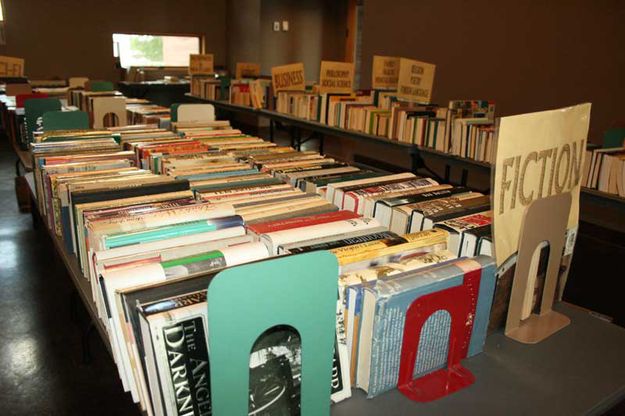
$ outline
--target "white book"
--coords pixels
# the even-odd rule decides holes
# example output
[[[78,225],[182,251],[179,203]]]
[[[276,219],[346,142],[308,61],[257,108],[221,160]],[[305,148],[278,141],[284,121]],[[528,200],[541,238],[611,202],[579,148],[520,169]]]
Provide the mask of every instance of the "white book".
[[[398,234],[404,234],[409,232],[410,220],[413,211],[413,207],[410,205],[403,205],[401,206],[395,207],[392,209],[391,218],[389,226],[390,230]]]
[[[375,186],[371,187],[374,189],[353,191],[345,193],[344,198],[343,209],[355,212],[361,215],[365,215],[365,201],[370,198],[380,195],[385,195],[393,193],[393,192],[410,190],[414,191],[419,189],[430,188],[439,184],[431,178],[419,178],[400,182],[395,182],[385,185]]]
[[[379,214],[379,210],[393,209],[388,204],[386,200],[390,198],[408,197],[429,192],[430,192],[452,188],[452,185],[445,184],[430,186],[424,188],[408,189],[386,193],[370,197],[365,198],[365,208],[363,214],[365,216],[378,219],[388,227],[390,224],[390,218],[392,217],[392,213],[388,212],[381,213]],[[378,217],[379,215],[388,220],[383,221]]]
[[[130,391],[135,402],[140,402],[140,394],[131,363],[130,357],[123,336],[123,330],[119,316],[120,312],[115,298],[117,289],[144,284],[157,282],[165,280],[165,274],[159,263],[144,266],[141,273],[137,273],[135,268],[131,267],[113,270],[109,272],[104,272],[101,277],[102,281],[100,295],[108,306],[108,311],[105,322],[108,332],[110,342],[122,381],[124,381]]]
[[[350,181],[333,183],[328,184],[326,191],[326,198],[340,208],[342,208],[343,196],[343,188],[360,185],[389,182],[395,180],[415,178],[417,176],[412,173],[406,172],[404,173],[382,176],[371,178],[359,179]]]
[[[359,168],[348,166],[328,169],[306,170],[308,171],[289,173],[284,175],[289,181],[292,186],[296,186],[298,180],[315,176],[326,175],[330,175],[334,174],[356,172],[360,170]]]
[[[281,245],[278,248],[278,255],[283,254],[289,253],[291,249],[329,242],[357,237],[387,231],[387,227],[380,226],[380,227],[369,229],[351,232],[340,235],[334,235],[300,241],[298,242]]]
[[[233,206],[229,204],[222,204],[201,203],[151,212],[141,215],[137,215],[120,218],[116,218],[99,221],[91,222],[87,225],[89,232],[89,247],[96,251],[104,249],[104,237],[111,234],[128,233],[151,228],[167,226],[175,224],[226,217],[236,215]]]
[[[175,370],[175,362],[170,364],[168,350],[176,350],[178,346],[184,346],[187,342],[179,342],[192,337],[197,338],[198,352],[206,350],[206,359],[208,356],[206,311],[207,305],[205,301],[195,304],[148,316],[146,323],[142,318],[142,330],[144,342],[146,349],[146,364],[149,373],[156,375],[159,379],[150,379],[150,385],[156,415],[180,415],[177,401],[176,389],[173,383],[172,374]],[[208,371],[208,362],[202,362],[198,361],[197,364],[202,366],[203,371]],[[194,359],[198,360],[203,353],[199,353]]]
[[[242,245],[253,241],[253,236],[249,235],[244,235],[236,237],[227,238],[216,240],[212,240],[166,248],[158,251],[148,251],[135,254],[116,257],[104,260],[100,260],[96,266],[98,274],[107,268],[125,264],[142,260],[157,259],[162,262],[178,259],[184,257],[192,256],[211,251],[218,250],[235,245]]]
[[[103,319],[105,315],[105,308],[98,295],[98,282],[96,270],[101,270],[100,263],[113,258],[151,252],[158,252],[166,248],[188,244],[198,243],[204,241],[211,241],[241,236],[246,234],[244,226],[233,227],[220,230],[207,232],[161,240],[142,244],[138,244],[98,251],[90,250],[89,260],[89,274],[95,278],[90,279],[91,283],[92,295],[98,312],[98,316]]]
[[[252,186],[244,188],[233,189],[218,191],[204,192],[200,191],[199,193],[203,201],[220,202],[222,199],[234,196],[245,196],[255,194],[263,194],[267,192],[286,191],[292,191],[293,189],[289,184],[278,184],[276,185],[270,185]]]
[[[295,196],[304,195],[305,193],[300,190],[292,188],[284,188],[286,189],[281,189],[275,192],[262,192],[243,194],[238,194],[221,198],[219,200],[220,203],[231,203],[236,208],[241,204],[256,201],[262,201],[282,198],[290,196]],[[201,199],[205,200],[203,195]]]
[[[277,255],[278,247],[285,244],[333,235],[340,235],[346,233],[357,231],[372,229],[380,226],[379,222],[373,219],[362,218],[352,219],[339,221],[278,231],[260,235],[260,241],[264,243],[272,255]]]
[[[271,211],[293,206],[304,206],[307,204],[320,204],[318,203],[328,204],[327,201],[317,195],[312,195],[308,197],[276,202],[268,201],[267,203],[252,205],[253,206],[242,207],[236,210],[237,215],[241,215],[245,218],[245,214],[251,214],[266,211]]]
[[[268,258],[269,254],[265,245],[259,242],[248,243],[222,248],[218,250],[223,257],[222,262],[222,267],[229,267]],[[200,269],[191,265],[179,265],[168,268],[164,271],[168,279],[175,278],[184,277],[197,272],[205,272],[210,270]]]

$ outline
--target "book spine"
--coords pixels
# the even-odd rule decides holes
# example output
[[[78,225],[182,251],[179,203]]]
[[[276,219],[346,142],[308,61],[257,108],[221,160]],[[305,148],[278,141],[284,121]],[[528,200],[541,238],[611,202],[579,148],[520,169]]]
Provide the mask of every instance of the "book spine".
[[[216,220],[220,218],[229,217],[234,215],[234,208],[229,204],[220,204],[202,203],[161,210],[155,212],[132,216],[112,218],[98,223],[92,223],[92,231],[104,233],[110,231],[117,233],[130,232],[143,229],[167,226],[172,224],[205,220]]]
[[[477,256],[473,259],[482,265],[480,280],[480,285],[478,293],[478,298],[470,343],[466,357],[470,357],[482,352],[488,330],[489,319],[493,302],[496,283],[496,266],[493,259],[488,256]]]
[[[349,257],[353,255],[389,247],[394,245],[403,244],[409,241],[400,236],[397,236],[378,240],[372,240],[360,243],[332,249],[332,253],[336,255],[339,260],[345,257]]]
[[[396,252],[398,249],[407,250],[423,247],[432,246],[447,243],[448,233],[443,230],[436,229],[417,233],[409,234],[400,237],[376,241],[369,242],[333,249],[332,251],[337,257],[341,266],[350,263],[352,263],[373,257],[378,257]]]
[[[326,214],[322,214],[312,217],[301,217],[256,224],[248,227],[248,230],[258,234],[273,232],[287,229],[313,225],[336,221],[358,218],[358,215],[349,211],[337,211]]]
[[[345,220],[310,226],[264,234],[261,235],[261,240],[265,242],[272,253],[277,255],[277,247],[281,244],[283,244],[331,235],[339,235],[343,233],[358,231],[378,227],[381,225],[375,220],[363,218]]]
[[[396,284],[385,290],[379,290],[380,283],[373,290],[378,292],[378,300],[375,307],[374,326],[372,336],[369,383],[367,397],[371,398],[396,387],[399,373],[403,335],[407,309],[415,298],[462,284],[462,278],[457,275],[459,271],[456,266],[451,267],[428,273],[432,278],[432,284],[412,289],[410,284]],[[429,322],[429,332],[425,325],[422,331],[430,338],[426,341],[429,345],[423,349],[430,352],[428,358],[429,368],[434,369],[434,366],[444,364],[447,355],[445,345],[431,345],[436,342],[447,341],[443,336],[444,332],[443,328],[446,324],[444,312]],[[401,293],[410,290],[410,295],[392,297],[396,293]],[[418,368],[419,373],[423,373],[424,368]],[[417,356],[417,365],[422,362]],[[425,342],[421,340],[420,345]],[[411,281],[418,281],[417,278]]]
[[[199,303],[206,302],[206,290],[202,290],[202,291],[186,294],[169,299],[157,302],[147,305],[141,306],[141,312],[146,316],[167,311],[178,308],[194,305]]]
[[[351,238],[332,241],[289,249],[289,254],[298,254],[318,250],[331,250],[340,247],[347,246],[379,240],[398,238],[401,238],[394,233],[389,231],[387,232],[375,233]]]
[[[196,255],[164,262],[161,263],[167,279],[176,278],[202,272],[220,269],[226,267],[226,261],[224,256],[221,251],[213,251]]]
[[[204,220],[167,226],[154,229],[149,229],[126,234],[117,234],[103,238],[107,249],[128,245],[151,242],[168,238],[179,237],[187,235],[207,232],[219,230],[225,228],[232,228],[244,225],[243,220],[240,216],[227,217],[210,220]]]
[[[173,325],[163,328],[162,337],[165,348],[168,372],[167,376],[173,387],[174,397],[169,399],[176,404],[177,415],[192,415],[210,414],[211,407],[210,388],[210,375],[208,357],[207,341],[203,316],[180,321]]]

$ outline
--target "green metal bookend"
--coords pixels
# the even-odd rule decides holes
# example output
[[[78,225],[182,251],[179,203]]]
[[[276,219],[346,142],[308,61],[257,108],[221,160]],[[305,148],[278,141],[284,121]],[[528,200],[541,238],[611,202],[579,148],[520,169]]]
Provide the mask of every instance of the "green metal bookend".
[[[88,113],[81,111],[50,111],[43,114],[43,127],[44,131],[81,129],[89,129],[89,120]]]
[[[170,107],[170,112],[171,122],[177,122],[178,120],[178,107],[182,104],[180,103],[172,103]]]
[[[328,252],[321,251],[299,255],[283,257],[236,267],[222,271],[210,283],[207,296],[208,312],[208,330],[212,399],[212,414],[216,416],[242,416],[248,414],[249,398],[249,369],[250,353],[257,338],[267,330],[279,325],[288,325],[297,330],[300,334],[302,363],[301,380],[301,416],[329,415],[333,353],[336,327],[336,311],[338,272],[338,264],[335,256]]]
[[[112,82],[108,81],[91,81],[91,80],[86,82],[85,87],[88,91],[97,92],[105,92],[114,91],[114,85]]]
[[[25,119],[28,143],[33,141],[33,132],[37,129],[38,119],[43,116],[44,113],[52,111],[61,111],[61,103],[59,99],[55,98],[31,98],[24,101]]]

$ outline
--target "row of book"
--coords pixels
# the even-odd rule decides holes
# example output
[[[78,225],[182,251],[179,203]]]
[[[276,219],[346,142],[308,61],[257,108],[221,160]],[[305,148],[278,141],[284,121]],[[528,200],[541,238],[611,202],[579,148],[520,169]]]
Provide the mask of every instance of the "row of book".
[[[371,397],[396,387],[401,340],[396,329],[405,325],[403,316],[375,306],[394,304],[405,311],[408,300],[465,283],[467,270],[481,270],[484,288],[471,310],[472,332],[464,342],[468,345],[467,356],[479,353],[484,342],[494,287],[494,267],[489,257],[465,258],[490,252],[490,208],[487,196],[406,173],[390,174],[353,166],[313,152],[299,152],[232,129],[227,121],[199,123],[173,123],[171,132],[149,124],[102,130],[43,133],[32,146],[39,208],[53,234],[62,241],[68,255],[73,256],[91,290],[95,310],[105,326],[123,386],[148,414],[201,414],[210,408],[210,396],[202,394],[209,381],[206,290],[212,277],[223,268],[277,256],[327,249],[337,256],[340,268],[332,400],[337,401],[350,397],[352,385],[365,389]],[[262,335],[253,348],[250,361],[250,415],[269,409],[288,414],[298,414],[301,377],[301,348],[296,334],[289,328],[277,327]],[[424,375],[444,365],[448,343],[443,342],[418,363]],[[444,318],[432,323],[445,326]]]
[[[126,98],[127,122],[128,125],[166,125],[170,120],[170,109],[162,106],[150,103],[143,99],[132,99]]]
[[[88,113],[93,111],[93,100],[100,97],[123,97],[122,93],[118,91],[90,91],[82,89],[72,89],[68,91],[68,105],[76,107],[80,110]]]
[[[275,105],[276,111],[308,120],[316,121],[332,126],[383,137],[396,141],[433,149],[442,152],[490,163],[494,161],[495,140],[494,125],[494,102],[482,100],[458,100],[450,101],[448,107],[407,102],[398,99],[393,92],[367,91],[350,94],[319,94],[303,91],[278,92]]]
[[[154,104],[145,99],[124,97],[119,91],[89,91],[82,89],[70,89],[68,92],[68,103],[79,110],[87,112],[90,118],[90,125],[94,125],[96,118],[100,118],[101,114],[96,114],[96,108],[94,104],[97,100],[115,98],[114,102],[109,102],[107,111],[121,116],[122,111],[118,111],[125,108],[126,116],[126,120],[105,119],[105,125],[115,126],[120,125],[134,125],[147,124],[166,125],[170,120],[170,110],[168,108]],[[112,117],[108,113],[105,117]]]
[[[447,107],[435,105],[426,105],[404,101],[398,98],[395,91],[365,90],[349,94],[329,93],[319,94],[315,86],[305,91],[280,91],[274,94],[270,80],[259,79],[255,80],[235,80],[231,81],[229,103],[276,111],[306,120],[318,122],[334,127],[352,130],[385,138],[487,163],[494,162],[495,140],[494,116],[495,105],[492,101],[482,100],[451,100]]]
[[[216,100],[221,99],[221,81],[214,76],[210,75],[192,75],[190,82],[190,93],[194,96],[199,97],[205,99]]]
[[[625,148],[621,147],[617,148],[601,148],[586,151],[584,162],[584,170],[582,178],[582,186],[623,197],[625,197]]]
[[[229,102],[233,104],[252,107],[256,109],[264,109],[273,110],[273,92],[271,80],[262,78],[257,79],[250,79],[232,80],[230,84],[229,95]]]

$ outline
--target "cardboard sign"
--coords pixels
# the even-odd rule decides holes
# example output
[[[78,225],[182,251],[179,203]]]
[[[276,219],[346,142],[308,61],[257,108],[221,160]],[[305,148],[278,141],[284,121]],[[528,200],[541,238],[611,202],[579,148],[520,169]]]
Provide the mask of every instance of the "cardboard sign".
[[[115,126],[126,126],[127,124],[126,102],[125,98],[112,96],[114,97],[98,97],[93,99],[93,128],[98,129]]]
[[[431,99],[436,65],[432,64],[404,58],[400,58],[397,89],[397,96],[404,99],[421,103],[429,103]]]
[[[0,56],[0,77],[24,77],[24,59],[13,57],[4,56]]]
[[[272,68],[272,81],[274,92],[283,91],[295,91],[299,90],[301,91],[305,90],[305,76],[303,63],[297,63],[293,64],[285,65]]]
[[[189,54],[189,74],[194,75],[209,75],[214,73],[214,58],[213,54]]]
[[[354,65],[353,63],[329,61],[321,61],[319,91],[321,93],[350,93],[353,91]]]
[[[235,79],[248,78],[254,78],[260,76],[260,65],[256,63],[236,62]]]
[[[397,89],[398,81],[400,57],[396,57],[380,56],[374,55],[373,59],[372,74],[372,89],[388,89],[393,90]]]
[[[501,265],[518,251],[520,234],[527,209],[534,201],[566,192],[571,192],[572,202],[568,217],[567,230],[578,226],[580,181],[583,171],[583,163],[589,126],[591,104],[587,103],[571,107],[560,109],[501,118],[499,130],[493,188],[493,222],[495,249],[497,265]]]

